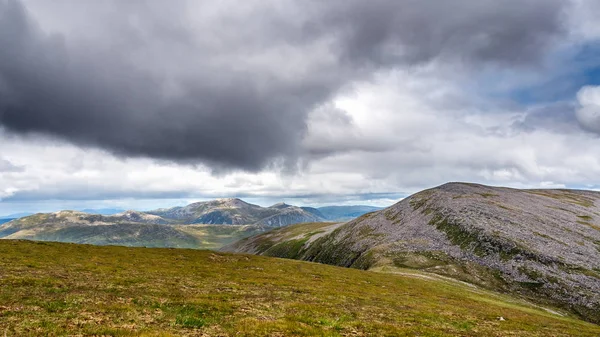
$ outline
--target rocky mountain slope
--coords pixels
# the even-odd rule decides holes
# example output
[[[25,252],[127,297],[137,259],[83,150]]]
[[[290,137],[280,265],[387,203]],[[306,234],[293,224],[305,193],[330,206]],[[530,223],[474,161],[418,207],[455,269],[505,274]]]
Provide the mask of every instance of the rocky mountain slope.
[[[317,209],[304,208],[288,205],[283,203],[271,206],[269,209],[277,209],[277,213],[257,221],[257,224],[263,225],[269,227],[284,227],[292,224],[323,221],[326,220],[320,215]]]
[[[321,224],[297,225],[243,240],[224,250],[292,258],[363,269],[415,268],[451,277],[490,288],[523,296],[572,311],[593,322],[600,322],[600,192],[564,190],[521,190],[460,183],[452,183],[418,193],[386,209],[366,215],[344,224]]]
[[[236,198],[229,199],[221,199],[204,202],[193,203],[184,207],[176,207],[168,209],[161,209],[148,212],[146,213],[155,215],[172,220],[185,223],[212,224],[232,224],[236,225],[247,224],[259,224],[274,227],[278,227],[301,222],[321,221],[325,219],[298,207],[282,204],[275,205],[271,207],[263,207],[248,203]]]

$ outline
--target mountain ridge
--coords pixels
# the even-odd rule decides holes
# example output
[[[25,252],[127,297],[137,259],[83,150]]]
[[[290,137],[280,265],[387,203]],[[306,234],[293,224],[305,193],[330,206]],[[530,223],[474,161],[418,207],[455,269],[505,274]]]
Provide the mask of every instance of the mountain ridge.
[[[251,224],[263,225],[268,227],[289,225],[293,223],[326,220],[306,211],[299,207],[281,203],[268,207],[264,207],[246,202],[237,198],[226,198],[202,202],[193,203],[183,207],[175,207],[167,209],[161,209],[149,211],[144,213],[159,216],[163,218],[186,223],[211,224],[230,224],[234,225]]]

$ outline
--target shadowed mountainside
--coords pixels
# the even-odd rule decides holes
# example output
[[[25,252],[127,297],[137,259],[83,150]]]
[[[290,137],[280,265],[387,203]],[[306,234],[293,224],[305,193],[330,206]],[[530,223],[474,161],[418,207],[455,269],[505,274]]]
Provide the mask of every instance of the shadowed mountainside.
[[[461,183],[449,183],[411,196],[384,210],[368,214],[344,224],[321,224],[297,225],[245,239],[223,250],[292,258],[363,269],[388,270],[398,267],[419,269],[447,276],[559,306],[574,312],[591,321],[600,322],[600,192],[564,190],[522,190]]]
[[[166,209],[160,209],[146,212],[167,219],[184,223],[217,224],[254,224],[263,225],[271,227],[280,227],[295,223],[319,221],[325,220],[318,216],[299,207],[282,204],[274,205],[270,207],[263,207],[245,202],[236,198],[230,199],[221,199],[204,202],[193,203],[184,207],[177,207]]]

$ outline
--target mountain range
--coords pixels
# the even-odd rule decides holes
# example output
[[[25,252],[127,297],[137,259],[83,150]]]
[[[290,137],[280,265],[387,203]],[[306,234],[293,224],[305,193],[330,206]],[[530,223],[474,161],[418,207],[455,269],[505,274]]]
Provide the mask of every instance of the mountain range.
[[[298,224],[245,239],[222,249],[228,251],[298,259],[361,269],[398,273],[407,268],[416,269],[457,279],[483,287],[526,298],[572,312],[592,322],[600,323],[600,192],[569,190],[521,190],[462,183],[450,183],[417,193],[386,209],[364,215],[346,223]]]
[[[40,213],[13,220],[0,225],[0,238],[97,244],[158,247],[201,248],[213,249],[251,235],[263,232],[275,227],[280,227],[298,223],[328,221],[329,219],[316,208],[291,206],[284,203],[276,204],[270,207],[263,207],[245,202],[239,199],[220,199],[211,201],[194,203],[183,207],[177,207],[146,212],[128,211],[110,215],[94,214],[76,211],[63,211],[52,213]],[[336,214],[326,213],[330,216],[346,216],[368,208],[361,206],[343,206]]]
[[[155,215],[172,222],[182,223],[221,224],[239,225],[246,224],[251,224],[260,225],[268,227],[278,227],[285,226],[296,223],[322,221],[327,219],[315,209],[309,209],[288,205],[283,203],[274,205],[269,207],[263,207],[245,202],[236,198],[220,199],[211,201],[194,203],[183,207],[177,207],[166,209],[162,209],[146,212],[148,214]]]

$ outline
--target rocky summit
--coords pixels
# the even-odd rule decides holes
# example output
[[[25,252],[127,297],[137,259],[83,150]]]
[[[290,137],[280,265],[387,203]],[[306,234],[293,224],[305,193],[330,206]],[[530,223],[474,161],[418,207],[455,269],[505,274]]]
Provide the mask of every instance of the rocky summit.
[[[298,225],[245,239],[224,250],[292,258],[363,269],[390,270],[394,268],[413,268],[447,276],[482,286],[514,294],[567,310],[596,323],[600,321],[600,193],[591,191],[567,190],[522,190],[461,183],[449,183],[413,195],[384,210],[367,214],[354,220],[341,224]]]

